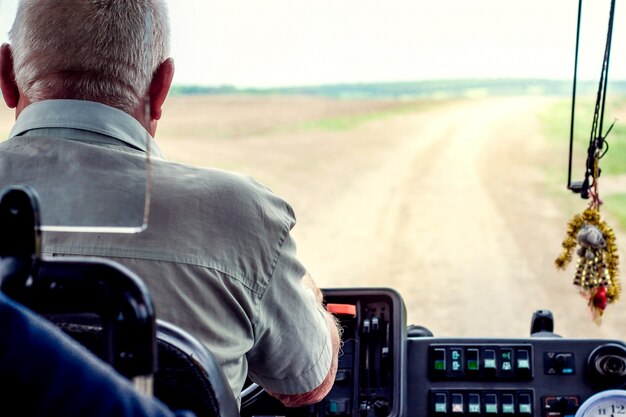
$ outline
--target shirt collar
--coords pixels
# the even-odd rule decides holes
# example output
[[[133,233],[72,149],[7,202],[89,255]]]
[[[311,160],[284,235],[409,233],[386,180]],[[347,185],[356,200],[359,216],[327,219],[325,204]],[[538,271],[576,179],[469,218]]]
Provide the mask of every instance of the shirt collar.
[[[79,100],[55,99],[32,103],[22,110],[11,131],[9,137],[19,136],[33,129],[46,129],[55,128],[83,130],[116,139],[133,148],[146,152],[149,144],[151,154],[159,158],[163,158],[162,152],[152,137],[138,121],[125,112],[101,103]]]

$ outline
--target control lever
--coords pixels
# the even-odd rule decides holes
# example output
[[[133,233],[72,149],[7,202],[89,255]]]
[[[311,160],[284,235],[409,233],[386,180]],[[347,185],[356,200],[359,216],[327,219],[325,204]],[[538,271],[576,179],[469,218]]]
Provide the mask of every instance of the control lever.
[[[362,341],[365,347],[364,361],[364,365],[365,377],[366,388],[370,388],[370,380],[371,376],[370,371],[370,343],[371,323],[370,319],[363,319],[362,336]]]
[[[554,320],[552,312],[549,310],[536,310],[533,314],[531,322],[531,328],[530,333],[531,337],[561,337],[553,332],[554,328]]]
[[[380,340],[380,318],[374,315],[371,320],[373,337],[372,340],[373,342],[371,348],[370,353],[373,357],[374,384],[374,388],[380,387],[381,365],[381,358],[382,350]]]
[[[385,335],[384,344],[381,350],[381,360],[382,364],[381,366],[384,379],[384,383],[387,387],[391,385],[390,377],[391,379],[390,370],[392,369],[389,348],[390,350],[390,322],[387,322],[385,326]]]

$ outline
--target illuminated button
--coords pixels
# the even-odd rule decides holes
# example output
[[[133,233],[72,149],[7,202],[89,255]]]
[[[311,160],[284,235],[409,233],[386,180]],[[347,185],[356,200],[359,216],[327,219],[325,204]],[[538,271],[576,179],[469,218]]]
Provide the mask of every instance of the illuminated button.
[[[518,402],[519,414],[526,415],[532,415],[532,407],[531,398],[529,394],[520,394],[518,398]]]
[[[500,349],[500,369],[502,373],[513,373],[513,353],[512,349]]]
[[[447,394],[443,393],[435,393],[434,398],[434,409],[435,413],[440,414],[446,414],[447,412]]]
[[[491,349],[485,349],[484,352],[484,368],[487,370],[495,371],[496,369],[496,354],[495,350]]]
[[[467,370],[473,372],[475,372],[479,370],[479,350],[477,349],[468,349],[466,353],[467,365]]]
[[[450,371],[454,373],[463,373],[463,350],[459,348],[450,348],[450,360],[451,358],[450,367]]]
[[[515,412],[514,402],[514,398],[512,394],[503,394],[501,398],[502,406],[502,413],[505,414],[514,414]]]
[[[330,415],[344,415],[350,413],[350,398],[340,398],[338,399],[332,399],[327,402],[327,410]]]
[[[452,413],[457,414],[463,414],[464,412],[464,408],[463,395],[458,393],[453,393],[451,396],[451,409]]]
[[[490,414],[497,414],[498,412],[498,399],[496,394],[485,394],[484,400],[485,404],[485,413]]]
[[[480,414],[481,410],[480,399],[480,395],[478,394],[469,394],[468,397],[468,412],[471,414]]]
[[[445,372],[446,370],[446,350],[442,348],[435,348],[433,351],[433,359],[434,369],[439,372]]]
[[[517,365],[517,369],[526,372],[531,370],[529,351],[525,349],[519,349],[521,350],[517,350],[516,361]]]

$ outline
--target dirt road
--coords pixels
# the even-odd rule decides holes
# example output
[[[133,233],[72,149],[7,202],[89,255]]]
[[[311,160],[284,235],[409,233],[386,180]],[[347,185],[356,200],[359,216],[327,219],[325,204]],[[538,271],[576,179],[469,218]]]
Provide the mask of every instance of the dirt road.
[[[163,122],[162,147],[172,160],[235,169],[255,176],[293,204],[299,220],[294,232],[302,260],[322,287],[379,286],[396,288],[407,304],[408,322],[427,326],[438,336],[488,336],[527,337],[533,311],[548,308],[555,314],[557,333],[571,337],[623,337],[626,326],[626,300],[609,307],[600,328],[592,322],[584,301],[571,283],[573,273],[556,271],[554,265],[569,217],[585,208],[585,202],[573,195],[558,199],[547,190],[554,188],[566,194],[560,178],[546,178],[542,164],[551,163],[565,168],[566,142],[558,158],[553,160],[539,131],[538,114],[552,102],[544,98],[502,98],[452,102],[424,111],[376,119],[347,130],[283,129],[259,129],[232,121],[240,130],[205,131],[204,141],[193,133],[173,136],[176,127]],[[257,110],[278,113],[281,103],[259,103]],[[292,113],[302,116],[305,106],[286,102]],[[332,103],[324,106],[315,108],[333,114]],[[169,110],[176,114],[176,102]]]
[[[408,322],[427,326],[438,336],[490,336],[527,337],[533,311],[547,308],[555,314],[557,334],[572,337],[626,337],[626,297],[608,308],[600,328],[592,322],[584,301],[572,286],[572,268],[565,272],[555,270],[553,262],[559,252],[568,219],[585,208],[586,202],[565,190],[566,142],[554,153],[540,134],[538,115],[549,108],[550,98],[500,98],[440,103],[419,112],[399,112],[392,117],[375,118],[344,129],[311,129],[309,123],[332,117],[347,117],[388,110],[398,103],[372,101],[350,102],[311,98],[233,97],[194,98],[170,97],[156,138],[170,159],[198,165],[221,167],[253,175],[292,203],[299,221],[294,230],[303,262],[322,287],[377,286],[396,288],[407,304]],[[0,112],[0,129],[8,133],[14,114],[6,110]],[[618,232],[622,272],[626,270],[626,236]],[[552,165],[559,176],[545,176],[546,165]]]

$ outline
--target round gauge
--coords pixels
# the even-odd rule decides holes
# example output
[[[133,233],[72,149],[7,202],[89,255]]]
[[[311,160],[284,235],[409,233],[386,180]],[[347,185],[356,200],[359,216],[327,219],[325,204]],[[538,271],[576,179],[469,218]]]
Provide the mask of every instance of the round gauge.
[[[594,394],[583,403],[578,410],[575,417],[626,417],[626,390],[608,390]]]

